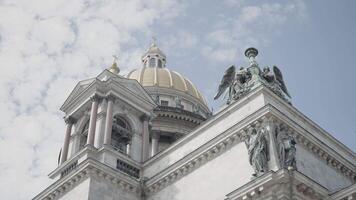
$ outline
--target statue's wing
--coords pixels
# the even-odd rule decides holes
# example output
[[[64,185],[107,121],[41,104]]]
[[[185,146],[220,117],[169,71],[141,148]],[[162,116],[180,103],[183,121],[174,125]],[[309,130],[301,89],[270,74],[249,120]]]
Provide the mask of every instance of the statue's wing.
[[[235,68],[235,66],[231,66],[226,70],[219,86],[217,94],[214,96],[214,100],[218,99],[226,90],[227,88],[231,86],[234,80],[236,71]]]
[[[273,66],[273,71],[275,75],[276,79],[280,84],[280,86],[284,93],[289,97],[291,97],[284,82],[283,78],[282,73],[278,67],[277,66]]]

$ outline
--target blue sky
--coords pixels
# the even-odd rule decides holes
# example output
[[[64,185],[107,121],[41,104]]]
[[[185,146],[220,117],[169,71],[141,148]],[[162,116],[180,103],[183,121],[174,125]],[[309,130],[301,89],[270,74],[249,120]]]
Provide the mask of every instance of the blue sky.
[[[176,19],[172,25],[158,24],[154,25],[154,31],[158,36],[162,47],[165,43],[164,39],[173,32],[186,31],[193,35],[196,35],[199,41],[191,48],[179,52],[175,49],[163,48],[168,56],[168,67],[178,71],[190,78],[203,92],[209,101],[210,105],[216,109],[222,102],[213,102],[212,97],[224,71],[229,65],[234,64],[238,66],[246,65],[246,60],[242,52],[249,46],[254,46],[258,48],[260,53],[257,58],[260,66],[275,65],[280,67],[283,72],[286,83],[293,98],[292,102],[295,107],[356,152],[356,109],[353,105],[356,100],[355,78],[356,70],[354,66],[356,53],[355,49],[356,43],[356,27],[354,23],[355,15],[353,9],[356,3],[352,1],[304,1],[272,1],[265,2],[261,1],[234,1],[241,3],[234,6],[219,5],[214,1],[205,2],[203,7],[201,1],[193,1],[188,9],[189,14]],[[230,20],[238,18],[242,10],[249,6],[263,7],[268,4],[271,8],[260,11],[260,15],[253,21],[242,26],[243,30],[238,30]],[[201,55],[201,50],[208,47],[225,50],[231,48],[237,52],[232,53],[232,58],[215,58],[213,51],[208,55]],[[206,35],[219,30],[228,31],[230,37],[234,37],[234,32],[238,35],[247,34],[242,36],[238,36],[230,41],[215,43],[213,38],[206,38]],[[289,12],[283,10],[292,5],[295,7]],[[283,20],[279,22],[273,22],[275,17]],[[277,2],[281,7],[273,9]],[[218,23],[228,23],[222,26]]]
[[[351,0],[337,1],[324,1],[282,0],[278,1],[236,0],[211,1],[195,0],[186,1],[174,0],[134,0],[130,1],[108,0],[103,1],[89,0],[68,1],[64,0],[10,0],[2,0],[0,6],[0,110],[3,114],[0,118],[0,190],[3,199],[29,199],[51,183],[46,174],[55,168],[58,152],[62,144],[65,128],[59,108],[76,83],[80,80],[95,76],[112,63],[112,54],[118,54],[120,58],[119,65],[124,73],[141,66],[140,57],[148,47],[151,36],[156,36],[159,46],[167,54],[167,67],[179,72],[190,79],[202,92],[215,110],[222,105],[222,101],[213,102],[212,99],[224,70],[231,65],[243,66],[247,64],[243,53],[246,48],[252,46],[258,48],[260,53],[257,59],[261,66],[276,65],[282,70],[286,84],[293,98],[292,102],[294,106],[354,151],[356,151],[356,109],[355,78],[356,70],[354,66],[356,40],[355,11],[356,2]]]

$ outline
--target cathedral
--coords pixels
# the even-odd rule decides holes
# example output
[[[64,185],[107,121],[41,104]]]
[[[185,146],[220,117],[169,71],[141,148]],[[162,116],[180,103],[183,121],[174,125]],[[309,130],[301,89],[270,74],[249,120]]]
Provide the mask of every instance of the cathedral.
[[[204,96],[192,82],[181,74],[169,69],[166,62],[166,54],[153,42],[141,58],[142,66],[124,75],[120,74],[120,68],[116,61],[96,77],[80,81],[75,87],[60,108],[65,115],[66,130],[63,130],[64,139],[58,160],[58,166],[48,176],[55,181],[35,197],[34,200],[201,200],[345,200],[356,199],[356,154],[332,136],[294,107],[281,71],[277,66],[261,68],[257,62],[258,49],[250,48],[245,51],[246,67],[236,68],[232,65],[223,74],[214,99],[227,96],[227,103],[216,112],[212,113]]]

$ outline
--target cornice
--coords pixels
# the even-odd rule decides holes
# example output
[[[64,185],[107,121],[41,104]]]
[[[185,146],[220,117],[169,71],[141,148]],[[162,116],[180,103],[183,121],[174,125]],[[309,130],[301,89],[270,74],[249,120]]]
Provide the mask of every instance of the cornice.
[[[301,173],[297,171],[289,171],[285,169],[282,169],[275,172],[271,171],[261,176],[254,179],[242,186],[237,189],[226,195],[227,198],[224,200],[234,200],[263,199],[267,192],[273,190],[277,187],[278,193],[288,196],[292,195],[293,197],[300,196],[304,199],[308,198],[309,199],[322,200],[326,200],[330,199],[328,195],[328,190],[311,179],[310,179]],[[289,187],[293,188],[291,191]]]
[[[203,121],[206,119],[199,117],[201,116],[197,117],[192,113],[191,114],[189,113],[183,112],[181,113],[177,112],[173,112],[162,110],[155,110],[154,112],[156,113],[158,117],[171,118],[175,119],[182,120],[193,123],[198,125]]]
[[[302,145],[305,149],[317,157],[324,161],[327,165],[331,167],[344,176],[350,179],[354,184],[356,181],[356,166],[347,159],[341,155],[331,147],[330,147],[324,143],[318,138],[313,134],[309,132],[304,128],[292,119],[282,113],[277,109],[273,106],[269,104],[268,106],[271,114],[281,123],[285,123],[288,127],[288,131],[290,135],[296,138],[298,144]]]
[[[170,96],[174,98],[176,95],[181,96],[184,100],[192,103],[196,103],[200,105],[204,110],[204,112],[210,113],[211,112],[207,105],[204,104],[199,100],[195,97],[185,92],[172,88],[167,88],[151,86],[146,86],[144,87],[148,93],[156,94],[160,94]]]
[[[353,184],[348,187],[341,190],[331,195],[332,197],[332,199],[337,200],[343,200],[344,198],[347,199],[349,197],[356,197],[356,184]]]
[[[73,171],[69,174],[63,178],[58,180],[46,189],[41,193],[34,197],[34,200],[38,200],[42,199],[49,200],[53,200],[58,199],[87,178],[99,178],[104,179],[108,181],[124,191],[136,194],[140,194],[141,190],[140,188],[140,184],[137,180],[133,179],[129,176],[119,171],[114,170],[110,167],[91,158],[88,158],[82,162],[78,165],[77,169]]]

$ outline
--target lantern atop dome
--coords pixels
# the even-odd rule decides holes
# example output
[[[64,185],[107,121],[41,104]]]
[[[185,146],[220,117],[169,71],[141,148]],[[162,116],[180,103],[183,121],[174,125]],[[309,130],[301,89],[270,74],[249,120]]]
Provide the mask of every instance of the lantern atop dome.
[[[152,40],[150,47],[142,57],[143,66],[146,67],[151,67],[164,68],[166,64],[166,55],[159,49],[157,45],[157,41],[155,37],[153,37]]]

